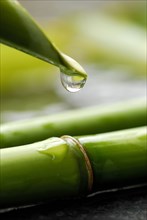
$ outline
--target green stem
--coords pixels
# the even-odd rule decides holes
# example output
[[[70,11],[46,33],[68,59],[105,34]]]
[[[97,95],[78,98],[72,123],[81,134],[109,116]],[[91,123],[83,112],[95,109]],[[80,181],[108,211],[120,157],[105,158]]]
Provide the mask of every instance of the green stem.
[[[94,175],[94,181],[93,192],[101,189],[114,188],[122,187],[130,185],[134,185],[140,183],[147,182],[147,174],[146,170],[147,160],[147,127],[141,127],[137,128],[107,133],[102,134],[93,136],[79,138],[79,140],[83,146],[86,150],[92,164]]]
[[[1,148],[22,145],[31,143],[43,140],[50,137],[56,136],[58,137],[65,134],[72,135],[81,135],[99,133],[129,128],[146,125],[146,101],[141,99],[138,100],[126,102],[118,104],[113,104],[102,107],[98,106],[96,107],[92,107],[79,110],[76,110],[54,115],[31,119],[19,122],[14,122],[2,125],[1,126],[0,136],[1,140]]]
[[[88,191],[88,174],[85,161],[82,153],[79,149],[76,143],[69,142],[59,138],[51,138],[44,141],[19,147],[1,149],[1,190],[0,197],[2,206],[9,206],[40,202],[46,200],[75,197],[91,193],[103,189],[108,189],[132,185],[136,184],[145,183],[147,179],[146,165],[147,163],[146,127],[142,127],[125,130],[96,135],[79,137],[78,139],[85,149],[90,160],[92,167],[94,178],[93,186],[91,192]]]
[[[1,28],[0,37],[0,41],[3,43],[22,51],[34,56],[45,61],[57,66],[67,75],[77,75],[82,77],[86,79],[87,75],[83,68],[74,60],[63,53],[49,40],[43,32],[38,26],[33,19],[25,9],[21,6],[17,0],[5,0],[0,2],[1,15],[0,24]]]

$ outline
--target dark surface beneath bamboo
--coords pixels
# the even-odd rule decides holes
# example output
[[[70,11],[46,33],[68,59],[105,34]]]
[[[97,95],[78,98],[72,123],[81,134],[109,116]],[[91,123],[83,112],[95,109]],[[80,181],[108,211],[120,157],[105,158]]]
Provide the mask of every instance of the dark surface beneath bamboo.
[[[40,220],[52,220],[56,219],[71,220],[113,220],[146,220],[147,214],[146,203],[147,205],[147,185],[142,187],[122,190],[116,191],[112,191],[100,193],[94,195],[86,198],[70,200],[56,201],[31,207],[25,208],[18,208],[10,210],[3,210],[0,215],[1,220]]]

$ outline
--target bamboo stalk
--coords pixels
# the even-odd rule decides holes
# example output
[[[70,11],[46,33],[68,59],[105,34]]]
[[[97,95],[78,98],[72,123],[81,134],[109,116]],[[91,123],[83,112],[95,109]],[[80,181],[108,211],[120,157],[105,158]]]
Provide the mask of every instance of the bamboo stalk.
[[[49,200],[56,199],[75,197],[88,194],[103,189],[108,189],[126,186],[143,183],[147,182],[147,174],[146,170],[147,160],[146,126],[137,128],[112,132],[103,134],[79,137],[78,140],[85,150],[90,160],[93,172],[94,179],[91,192],[88,189],[88,172],[85,159],[81,151],[78,146],[77,142],[66,141],[61,138],[52,138],[25,146],[1,149],[1,182],[0,187],[1,191],[0,196],[1,206],[10,206],[33,203]]]
[[[84,135],[88,134],[101,133],[111,131],[118,130],[146,125],[146,101],[141,99],[140,100],[118,103],[120,104],[113,104],[105,106],[100,106],[71,111],[59,114],[37,118],[27,120],[19,122],[15,122],[2,125],[0,133],[1,141],[1,148],[16,146],[27,144],[46,139],[54,136],[58,137],[65,134],[70,135]]]

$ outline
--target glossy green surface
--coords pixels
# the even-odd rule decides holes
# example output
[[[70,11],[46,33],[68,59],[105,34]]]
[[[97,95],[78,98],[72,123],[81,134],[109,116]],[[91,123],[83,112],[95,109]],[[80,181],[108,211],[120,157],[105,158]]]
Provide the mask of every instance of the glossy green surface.
[[[146,101],[141,99],[135,101],[123,102],[119,104],[113,104],[100,107],[100,106],[71,111],[59,114],[26,120],[24,121],[10,123],[1,125],[0,137],[1,139],[1,148],[15,146],[32,143],[38,141],[43,140],[50,137],[56,136],[60,137],[62,135],[82,135],[100,133],[117,130],[140,126],[146,125]]]
[[[137,128],[108,133],[92,136],[78,138],[86,150],[91,162],[94,174],[94,182],[93,191],[98,191],[96,190],[104,189],[124,187],[130,185],[134,185],[147,182],[147,127],[141,127]]]
[[[75,74],[87,78],[87,75],[81,66],[72,59],[60,51],[56,47],[46,36],[31,17],[27,11],[20,5],[18,1],[4,0],[6,1],[0,1],[1,14],[0,25],[1,26],[0,39],[1,42],[22,51],[32,55],[45,61],[57,66],[63,70],[66,74],[71,75]]]
[[[59,138],[51,138],[44,141],[24,146],[2,149],[1,150],[1,179],[0,190],[1,188],[0,198],[2,206],[17,205],[33,203],[55,199],[63,199],[82,195],[88,193],[87,172],[84,159],[82,154],[78,147],[72,143],[68,142],[68,144]],[[94,181],[91,193],[103,189],[110,189],[144,183],[147,181],[147,174],[146,170],[147,160],[147,127],[136,128],[103,134],[79,137],[79,140],[85,149],[90,160],[94,175]]]
[[[52,138],[44,141],[25,146],[10,148],[2,149],[0,153],[1,155],[1,168],[0,201],[1,205],[18,205],[30,203],[35,202],[39,202],[43,200],[50,199],[64,198],[73,196],[77,196],[83,194],[87,191],[87,171],[85,166],[85,162],[82,154],[76,146],[69,147],[62,139],[56,138]]]

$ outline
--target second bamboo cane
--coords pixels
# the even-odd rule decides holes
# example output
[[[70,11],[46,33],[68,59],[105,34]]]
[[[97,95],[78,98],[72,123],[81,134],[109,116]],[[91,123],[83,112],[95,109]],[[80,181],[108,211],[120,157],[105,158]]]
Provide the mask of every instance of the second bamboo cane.
[[[125,102],[103,106],[101,107],[99,106],[65,112],[60,114],[51,115],[38,118],[30,119],[24,121],[16,122],[5,124],[1,126],[0,134],[1,142],[1,148],[22,145],[31,143],[49,138],[54,136],[59,137],[65,134],[70,135],[85,135],[99,133],[130,128],[146,125],[146,120],[147,116],[146,111],[146,101],[143,99],[137,99],[139,100]]]

